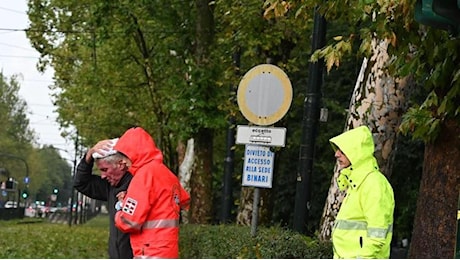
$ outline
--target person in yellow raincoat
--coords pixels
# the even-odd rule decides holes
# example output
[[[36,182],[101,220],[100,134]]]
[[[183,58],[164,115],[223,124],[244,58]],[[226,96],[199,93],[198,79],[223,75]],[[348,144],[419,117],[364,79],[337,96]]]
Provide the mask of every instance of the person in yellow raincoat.
[[[334,150],[340,169],[340,174],[336,181],[340,190],[347,190],[346,194],[335,221],[332,236],[334,258],[389,258],[392,236],[394,206],[395,206],[393,189],[385,176],[380,172],[378,164],[374,154],[374,144],[372,135],[368,127],[361,126],[334,137],[329,140]]]

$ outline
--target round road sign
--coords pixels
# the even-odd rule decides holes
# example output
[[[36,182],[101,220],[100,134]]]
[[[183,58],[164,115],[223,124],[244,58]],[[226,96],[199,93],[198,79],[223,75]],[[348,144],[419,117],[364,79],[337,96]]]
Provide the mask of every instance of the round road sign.
[[[292,87],[288,76],[277,66],[269,64],[263,64],[254,67],[245,74],[238,87],[237,98],[239,108],[245,118],[249,121],[257,125],[271,125],[280,120],[286,114],[290,107],[292,99]]]

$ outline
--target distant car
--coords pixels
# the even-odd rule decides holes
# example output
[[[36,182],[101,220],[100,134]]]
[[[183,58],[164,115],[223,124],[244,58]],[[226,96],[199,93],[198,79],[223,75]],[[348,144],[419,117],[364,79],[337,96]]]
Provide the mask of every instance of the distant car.
[[[4,208],[16,208],[18,207],[17,202],[13,201],[7,201],[4,206]]]
[[[25,209],[24,216],[29,217],[36,217],[36,213],[37,213],[35,208],[31,206],[30,206],[26,208]]]
[[[51,209],[47,206],[40,206],[42,205],[38,206],[37,207],[39,217],[47,217],[50,212],[49,209]]]

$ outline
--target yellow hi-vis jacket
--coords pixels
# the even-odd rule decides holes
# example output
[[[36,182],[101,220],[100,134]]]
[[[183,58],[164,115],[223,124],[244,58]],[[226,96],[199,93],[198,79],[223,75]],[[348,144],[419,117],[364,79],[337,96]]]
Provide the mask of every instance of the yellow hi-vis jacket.
[[[349,167],[342,169],[337,180],[340,190],[347,190],[347,194],[343,201],[334,224],[332,239],[334,251],[334,258],[389,258],[393,227],[394,197],[393,190],[387,179],[380,171],[374,155],[374,144],[370,130],[365,126],[361,126],[352,130],[343,133],[329,140],[334,150],[340,149],[347,157],[351,163]]]

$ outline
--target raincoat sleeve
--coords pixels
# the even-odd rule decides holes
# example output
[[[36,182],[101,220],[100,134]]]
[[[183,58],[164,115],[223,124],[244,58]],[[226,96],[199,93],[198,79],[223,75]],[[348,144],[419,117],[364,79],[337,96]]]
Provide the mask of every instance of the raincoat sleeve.
[[[380,254],[384,247],[388,247],[388,235],[391,239],[392,233],[393,221],[394,201],[392,189],[383,178],[386,178],[381,174],[372,176],[378,176],[381,178],[373,178],[363,186],[361,198],[360,202],[367,222],[367,236],[362,238],[360,257],[367,258],[374,258]]]
[[[153,178],[149,178],[147,171],[139,170],[132,180],[129,186],[125,197],[123,201],[123,208],[115,214],[115,224],[122,232],[129,233],[133,233],[141,231],[142,227],[146,220],[151,209],[151,205],[153,204],[152,197]]]

